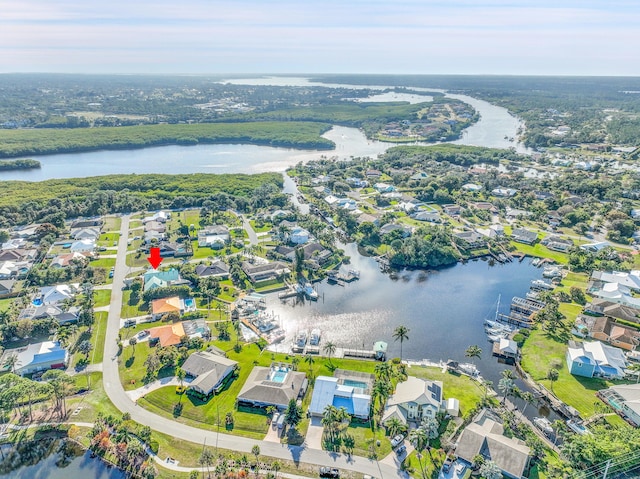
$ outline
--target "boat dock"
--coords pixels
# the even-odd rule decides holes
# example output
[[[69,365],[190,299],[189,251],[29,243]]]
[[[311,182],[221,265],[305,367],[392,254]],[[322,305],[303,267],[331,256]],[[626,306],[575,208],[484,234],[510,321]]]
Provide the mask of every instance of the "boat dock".
[[[329,271],[328,276],[327,282],[333,284],[337,284],[343,286],[347,283],[349,283],[359,279],[360,276],[360,272],[356,270],[351,269],[346,273],[338,271]]]
[[[525,298],[517,297],[513,297],[510,308],[512,312],[516,312],[525,316],[529,316],[539,311],[545,307],[547,303],[534,299]]]
[[[508,315],[500,313],[497,319],[498,321],[513,325],[520,327],[524,327],[529,328],[533,326],[534,322],[531,317],[520,314],[521,313],[512,312]]]

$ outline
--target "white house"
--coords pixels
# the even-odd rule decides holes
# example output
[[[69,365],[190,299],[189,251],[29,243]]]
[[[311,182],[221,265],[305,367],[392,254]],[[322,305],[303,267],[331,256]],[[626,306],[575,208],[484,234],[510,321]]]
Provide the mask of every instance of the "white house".
[[[512,188],[496,188],[492,190],[492,194],[495,196],[502,197],[510,197],[514,196],[517,192],[517,190]]]
[[[468,191],[476,192],[481,190],[483,188],[480,185],[471,183],[463,184],[461,188]]]
[[[78,284],[74,285],[60,284],[61,285],[50,286],[41,288],[38,298],[43,304],[55,304],[69,299],[73,299],[76,293]]]
[[[17,361],[15,367],[16,374],[23,375],[30,374],[51,369],[62,369],[66,368],[69,358],[69,354],[67,350],[61,347],[59,342],[46,341],[39,343],[31,344],[25,347],[5,350],[2,360],[3,365],[10,356],[17,356]]]
[[[230,236],[228,227],[224,225],[215,225],[200,229],[198,232],[198,247],[209,247],[218,249],[223,248],[226,243],[230,240]]]
[[[386,193],[396,191],[396,190],[395,186],[385,183],[380,182],[374,184],[374,189],[381,193]]]
[[[332,405],[336,407],[344,407],[350,415],[365,420],[369,418],[370,410],[371,398],[370,394],[365,393],[365,388],[354,386],[349,384],[345,384],[341,378],[336,377],[318,376],[315,381],[312,399],[309,408],[309,413],[313,416],[322,416],[326,407]]]
[[[289,241],[294,244],[304,244],[308,242],[310,238],[310,232],[305,229],[299,226],[292,228],[289,234]]]
[[[622,350],[605,344],[599,341],[585,342],[581,344],[570,341],[566,355],[566,359],[569,372],[574,375],[589,377],[600,377],[621,379],[624,375],[624,370],[627,366],[627,360]]]
[[[444,409],[443,398],[443,386],[441,381],[431,381],[411,376],[408,376],[406,381],[397,384],[395,392],[388,399],[382,419],[382,424],[394,416],[404,423],[413,422],[419,423],[425,417],[435,418],[436,414],[440,411]]]
[[[95,240],[89,239],[82,239],[72,243],[70,249],[71,252],[76,252],[80,253],[85,252],[93,252],[96,246]]]
[[[154,215],[147,217],[143,218],[143,223],[148,223],[146,222],[154,221],[164,223],[171,217],[170,213],[168,213],[163,211],[159,211],[154,214]]]

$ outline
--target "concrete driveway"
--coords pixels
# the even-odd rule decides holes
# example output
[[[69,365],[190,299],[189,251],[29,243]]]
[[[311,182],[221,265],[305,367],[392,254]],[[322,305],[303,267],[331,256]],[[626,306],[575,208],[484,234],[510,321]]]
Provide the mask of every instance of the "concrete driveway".
[[[306,447],[311,449],[315,449],[322,450],[322,445],[323,427],[321,423],[321,418],[317,417],[312,417],[310,422],[306,436],[305,443]]]

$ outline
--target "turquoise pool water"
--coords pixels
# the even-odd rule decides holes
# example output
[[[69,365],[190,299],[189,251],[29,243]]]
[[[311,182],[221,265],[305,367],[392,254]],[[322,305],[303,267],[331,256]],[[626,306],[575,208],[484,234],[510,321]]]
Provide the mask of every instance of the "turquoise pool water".
[[[271,374],[271,381],[279,383],[283,383],[284,382],[287,375],[287,372],[281,371],[276,371]]]
[[[188,298],[184,301],[186,309],[187,308],[190,308],[195,307],[195,300],[192,298]]]

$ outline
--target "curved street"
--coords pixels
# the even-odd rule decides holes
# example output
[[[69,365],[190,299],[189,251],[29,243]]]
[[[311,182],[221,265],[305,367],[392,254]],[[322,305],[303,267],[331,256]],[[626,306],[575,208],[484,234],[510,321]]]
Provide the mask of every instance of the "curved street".
[[[174,438],[200,444],[206,444],[229,450],[249,453],[254,445],[259,445],[262,455],[302,463],[331,466],[371,475],[380,478],[404,478],[409,477],[395,466],[358,456],[352,456],[299,446],[291,446],[271,442],[259,441],[243,437],[203,430],[167,419],[152,413],[136,405],[126,393],[120,381],[118,367],[118,334],[120,327],[120,318],[123,294],[122,289],[128,268],[126,264],[127,241],[129,229],[130,215],[123,215],[116,263],[114,272],[113,285],[104,349],[103,375],[104,387],[107,395],[117,409],[123,412],[128,412],[135,421]]]

